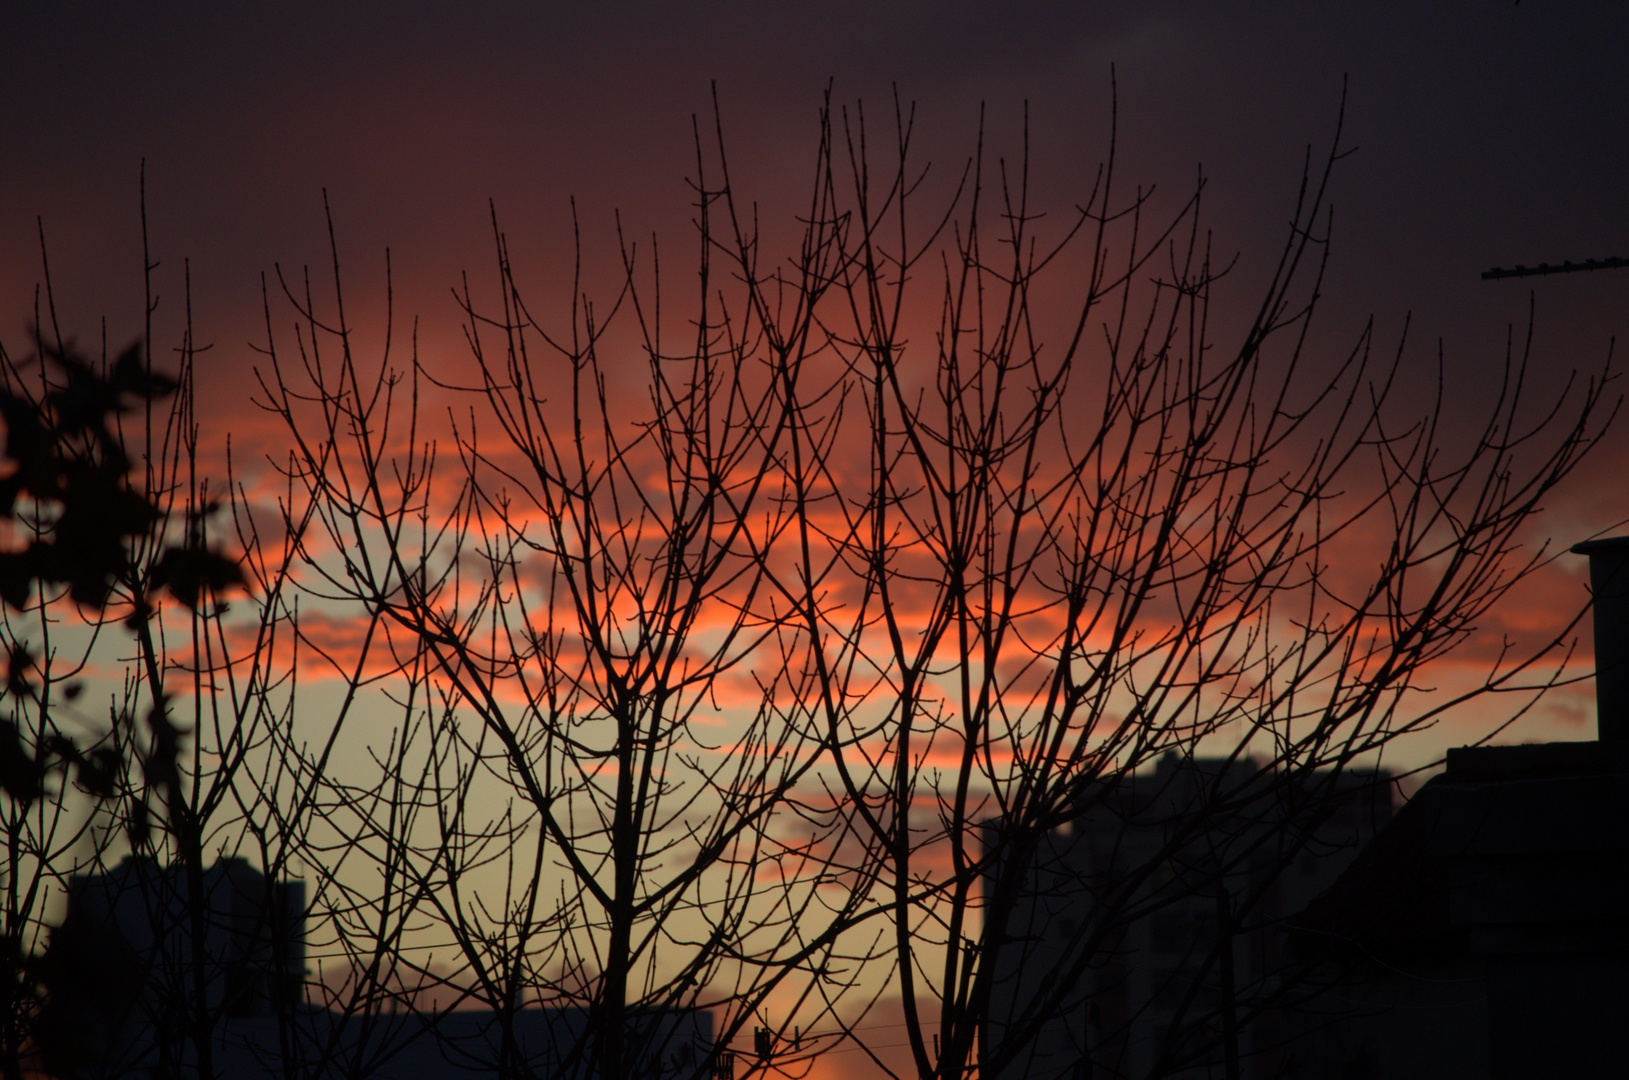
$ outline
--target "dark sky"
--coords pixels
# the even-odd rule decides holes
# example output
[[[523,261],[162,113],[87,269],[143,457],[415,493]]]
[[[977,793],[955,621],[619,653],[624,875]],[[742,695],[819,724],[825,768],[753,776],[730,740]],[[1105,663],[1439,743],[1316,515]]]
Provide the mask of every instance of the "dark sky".
[[[432,346],[456,340],[457,314],[448,295],[460,272],[491,266],[487,200],[494,200],[521,266],[545,286],[563,280],[573,194],[591,243],[609,239],[613,207],[637,230],[687,240],[692,113],[706,112],[715,79],[740,182],[770,204],[803,192],[822,92],[885,116],[892,87],[919,108],[922,155],[952,168],[967,154],[983,103],[994,137],[1010,146],[1026,101],[1042,194],[1079,193],[1103,153],[1112,63],[1119,85],[1122,176],[1182,191],[1202,164],[1216,243],[1259,271],[1280,244],[1308,144],[1326,149],[1347,83],[1346,144],[1358,148],[1339,174],[1327,326],[1344,333],[1370,314],[1392,339],[1411,313],[1412,360],[1426,365],[1443,339],[1452,401],[1496,377],[1506,331],[1537,297],[1541,393],[1576,368],[1596,369],[1624,325],[1629,270],[1499,282],[1478,280],[1488,266],[1629,254],[1629,82],[1623,69],[1629,6],[1619,2],[1372,0],[1366,3],[1007,2],[759,3],[441,4],[8,4],[0,17],[0,333],[16,349],[40,272],[35,219],[43,219],[63,316],[87,338],[104,314],[116,339],[140,325],[138,166],[146,158],[149,215],[169,313],[178,310],[180,260],[190,260],[197,323],[217,365],[206,385],[231,417],[258,339],[261,271],[326,261],[321,191],[329,191],[353,288],[376,304],[384,247],[392,248],[400,307],[418,314]],[[1546,519],[1564,543],[1629,515],[1629,496],[1617,483],[1627,442],[1620,431]]]
[[[132,260],[138,161],[147,158],[156,251],[167,260],[190,256],[208,318],[218,319],[273,261],[294,266],[321,256],[321,188],[330,189],[348,259],[366,264],[388,243],[405,273],[435,294],[486,255],[486,200],[493,198],[520,251],[539,257],[564,233],[567,196],[578,195],[588,228],[604,227],[614,206],[644,228],[682,227],[691,164],[690,121],[717,80],[735,158],[764,191],[801,186],[823,87],[882,114],[891,85],[920,108],[924,154],[950,166],[965,155],[981,101],[994,128],[1011,132],[1028,100],[1038,165],[1063,192],[1101,157],[1110,63],[1120,83],[1123,175],[1182,188],[1200,163],[1211,178],[1211,213],[1226,246],[1260,255],[1278,240],[1306,144],[1327,145],[1345,78],[1349,79],[1348,142],[1359,150],[1338,179],[1336,286],[1345,309],[1395,321],[1411,309],[1423,334],[1470,348],[1519,313],[1527,284],[1481,284],[1475,273],[1489,265],[1629,253],[1623,179],[1629,170],[1629,96],[1621,70],[1629,11],[1613,3],[1156,3],[603,4],[330,5],[9,5],[0,20],[0,138],[4,139],[0,234],[8,322],[37,270],[34,218],[43,216],[61,284],[81,318],[118,310],[119,266]],[[1629,285],[1608,274],[1537,282],[1544,327],[1612,327],[1603,309]],[[220,324],[222,348],[243,335]]]

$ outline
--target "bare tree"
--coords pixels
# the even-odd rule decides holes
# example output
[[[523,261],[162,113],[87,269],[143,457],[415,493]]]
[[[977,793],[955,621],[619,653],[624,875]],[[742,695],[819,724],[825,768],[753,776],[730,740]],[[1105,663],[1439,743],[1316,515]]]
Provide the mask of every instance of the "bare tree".
[[[947,187],[935,189],[911,160],[912,116],[899,106],[883,153],[861,115],[823,109],[813,183],[784,258],[767,254],[756,212],[732,187],[722,141],[698,140],[696,292],[676,305],[655,260],[619,234],[622,274],[607,303],[592,302],[581,270],[557,320],[533,312],[497,227],[498,299],[460,288],[472,364],[362,358],[339,279],[320,304],[308,281],[282,284],[297,324],[296,349],[268,329],[264,398],[291,431],[290,483],[314,516],[301,544],[303,595],[326,610],[366,612],[352,686],[386,689],[403,718],[342,800],[354,845],[427,924],[376,937],[412,987],[487,1006],[509,1026],[523,1001],[583,1008],[587,1023],[563,1067],[630,1077],[650,1054],[651,1009],[718,1008],[725,1039],[777,1016],[794,1031],[757,1039],[754,1066],[781,1067],[831,1044],[805,1027],[868,1041],[842,1021],[846,994],[900,993],[915,1073],[923,1079],[1002,1074],[1066,1011],[1140,918],[1198,896],[1214,898],[1218,932],[1199,970],[1228,984],[1233,940],[1262,898],[1241,867],[1285,867],[1351,793],[1350,777],[1389,745],[1483,694],[1543,692],[1566,634],[1495,651],[1474,683],[1431,698],[1421,693],[1446,657],[1469,654],[1487,612],[1549,557],[1528,544],[1532,515],[1600,432],[1604,378],[1534,412],[1521,399],[1526,351],[1513,351],[1484,424],[1470,434],[1447,422],[1441,399],[1416,416],[1397,397],[1402,351],[1379,360],[1372,326],[1332,353],[1312,327],[1328,255],[1328,192],[1340,145],[1307,172],[1278,261],[1235,311],[1200,215],[1203,184],[1173,207],[1114,184],[1113,150],[1069,218],[1046,218],[1031,202],[1028,156],[992,161],[981,146]],[[1062,939],[1042,950],[1026,939],[1038,876],[1066,826],[1102,817],[1142,827],[1151,813],[1160,843],[1113,846],[1073,888],[1082,908]],[[1209,1032],[1228,1047],[1264,997],[1234,988],[1220,1005],[1189,993],[1154,1072],[1190,1065]],[[1161,804],[1132,791],[1162,758],[1193,764],[1193,797]],[[335,793],[349,782],[324,764],[311,770]],[[505,1072],[530,1067],[505,1036]]]
[[[797,341],[764,347],[768,313],[720,311],[704,254],[692,336],[676,354],[663,342],[659,294],[639,291],[632,247],[617,308],[633,321],[651,395],[637,422],[623,423],[609,386],[603,316],[582,298],[565,333],[550,338],[527,311],[499,236],[501,311],[487,318],[464,293],[480,401],[495,439],[461,419],[450,429],[458,463],[451,479],[421,427],[420,399],[444,388],[414,356],[406,372],[359,363],[336,274],[332,316],[319,315],[309,289],[287,292],[303,325],[299,367],[270,345],[265,393],[296,439],[291,473],[316,505],[325,546],[306,588],[323,602],[367,610],[376,670],[408,709],[389,771],[414,774],[410,787],[368,809],[363,835],[384,845],[372,857],[436,913],[430,937],[453,947],[455,965],[417,970],[418,985],[493,1009],[507,1026],[522,1001],[582,1010],[587,1020],[555,1064],[608,1077],[641,1074],[654,1056],[685,1055],[654,1017],[718,1006],[726,1040],[794,975],[839,982],[836,930],[844,921],[824,910],[825,869],[817,853],[776,840],[771,826],[828,749],[825,734],[789,720],[784,702],[795,697],[797,649],[773,603],[771,552],[795,520],[778,459],[793,452],[803,424],[780,385],[807,352]],[[525,1071],[507,1040],[503,1068]],[[433,825],[403,810],[434,807]],[[700,207],[705,221],[717,195],[706,192]],[[817,332],[807,309],[799,337]]]
[[[1551,555],[1530,545],[1530,518],[1600,432],[1604,377],[1563,401],[1522,409],[1526,351],[1506,357],[1500,390],[1479,431],[1456,431],[1440,397],[1418,416],[1393,399],[1403,352],[1377,361],[1372,326],[1330,358],[1311,329],[1327,258],[1329,185],[1341,147],[1307,172],[1278,263],[1239,319],[1212,305],[1224,286],[1199,214],[1203,186],[1156,224],[1149,193],[1118,194],[1111,155],[1071,219],[1050,226],[1030,200],[1029,162],[972,160],[955,205],[916,212],[909,117],[898,113],[885,169],[869,161],[863,120],[844,118],[844,168],[822,173],[827,212],[845,253],[820,315],[824,347],[843,360],[848,417],[800,427],[810,447],[868,446],[863,463],[829,449],[788,464],[788,483],[811,512],[798,515],[799,572],[776,577],[804,635],[845,822],[872,859],[917,1076],[1025,1075],[1024,1056],[1042,1030],[1081,1006],[1091,971],[1120,958],[1128,925],[1193,897],[1217,897],[1220,928],[1197,968],[1212,985],[1231,982],[1232,943],[1275,876],[1352,795],[1351,775],[1388,746],[1474,698],[1511,690],[1534,697],[1554,680],[1575,620],[1522,650],[1505,642],[1470,684],[1427,698],[1445,657],[1470,652],[1487,613]],[[1174,1012],[1154,1073],[1183,1068],[1226,1041],[1235,1069],[1239,1000],[1264,1001],[1258,987],[1207,1005],[1194,984]],[[1108,842],[1081,879],[1062,881],[1058,836],[1088,824]],[[1188,796],[1148,798],[1155,762],[1202,760]],[[767,298],[789,287],[783,275],[755,279],[756,252],[745,242],[732,249],[736,272]],[[1034,938],[1038,888],[1072,909]],[[1161,838],[1150,846],[1118,841],[1140,830]]]

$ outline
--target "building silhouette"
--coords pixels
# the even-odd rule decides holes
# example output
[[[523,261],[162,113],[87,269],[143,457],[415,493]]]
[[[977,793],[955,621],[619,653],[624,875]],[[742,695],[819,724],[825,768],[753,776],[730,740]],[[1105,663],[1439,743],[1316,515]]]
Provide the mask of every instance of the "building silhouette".
[[[106,873],[70,878],[65,919],[52,933],[42,964],[49,993],[37,1025],[47,1069],[58,1076],[146,1075],[155,1069],[168,1074],[181,1066],[170,1054],[203,1024],[269,1016],[301,1000],[305,973],[304,882],[271,882],[241,858],[222,858],[198,876],[197,895],[182,867],[162,865],[148,857],[128,856]]]
[[[1152,769],[1088,791],[1072,820],[1041,838],[993,961],[994,984],[980,1043],[984,1080],[1079,1080],[1083,1078],[1228,1075],[1229,1058],[1242,1076],[1272,1076],[1281,1062],[1285,1030],[1282,1010],[1283,920],[1331,884],[1391,813],[1390,777],[1373,771],[1321,772],[1300,776],[1261,768],[1249,761],[1166,756]],[[1005,860],[1001,822],[987,824],[986,852]],[[986,904],[995,902],[992,877],[1003,868],[998,860],[986,880]]]
[[[272,882],[242,859],[223,858],[201,874],[196,904],[183,868],[131,856],[105,874],[75,876],[70,883],[66,918],[53,932],[42,964],[48,993],[37,1027],[45,1071],[59,1080],[184,1079],[199,1075],[197,1044],[207,1038],[215,1076],[234,1080],[297,1076],[311,1080],[369,1077],[375,1080],[458,1080],[500,1076],[589,1080],[593,1071],[584,1056],[591,1015],[588,1009],[567,1007],[419,1011],[406,1008],[347,1015],[306,1003],[306,892],[303,881]],[[696,1080],[713,1075],[713,1018],[705,1009],[646,1009],[632,1018],[628,1042],[638,1080]]]
[[[1359,1080],[1512,1080],[1538,1076],[1601,1077],[1629,1075],[1623,1020],[1629,1013],[1629,768],[1629,538],[1614,538],[1575,547],[1590,556],[1597,665],[1598,741],[1467,748],[1449,751],[1444,772],[1426,784],[1340,879],[1295,920],[1294,953],[1319,988],[1293,1016],[1296,1036],[1284,1075]]]
[[[1629,908],[1629,747],[1591,742],[1450,750],[1446,771],[1426,784],[1338,882],[1295,921],[1295,953],[1310,970],[1305,1000],[1293,1014],[1295,1042],[1283,1075],[1361,1080],[1616,1076],[1629,1072],[1622,1025],[1629,1012]]]
[[[1252,792],[1264,775],[1239,762],[1169,759],[1117,791],[1099,792],[1091,810],[1045,838],[1034,856],[1008,941],[1002,942],[984,1052],[1006,1038],[1032,1036],[1023,1056],[983,1072],[985,1079],[1077,1080],[1155,1075],[1418,1080],[1514,1080],[1538,1076],[1603,1077],[1629,1075],[1623,1020],[1629,1013],[1629,696],[1629,536],[1580,544],[1572,550],[1590,556],[1597,673],[1598,741],[1458,748],[1447,753],[1445,766],[1389,822],[1389,785],[1383,775],[1312,776],[1308,794],[1334,795],[1333,812],[1308,824],[1292,807],[1300,782],[1285,778],[1289,804]]]
[[[298,1075],[312,1077],[367,1077],[371,1080],[474,1080],[478,1077],[534,1077],[540,1080],[588,1080],[594,1073],[584,1055],[590,1012],[582,1007],[519,1007],[502,1016],[489,1009],[468,1009],[431,1014],[410,1012],[376,1014],[363,1023],[322,1010],[304,1010],[295,1026],[299,1038],[292,1054],[281,1047],[277,1021],[270,1018],[239,1019],[226,1025],[216,1051],[217,1074],[222,1077],[282,1078],[286,1064],[292,1062]],[[713,1074],[713,1019],[710,1011],[697,1009],[644,1009],[630,1022],[630,1049],[635,1060],[629,1074],[637,1080],[708,1080]]]

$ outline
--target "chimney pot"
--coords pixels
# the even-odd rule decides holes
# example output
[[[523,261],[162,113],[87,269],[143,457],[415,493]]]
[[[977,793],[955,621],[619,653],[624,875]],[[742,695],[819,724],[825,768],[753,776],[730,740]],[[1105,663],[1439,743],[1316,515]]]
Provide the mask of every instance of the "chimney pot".
[[[1629,742],[1629,535],[1591,540],[1572,546],[1571,552],[1587,555],[1590,561],[1590,582],[1593,615],[1598,735],[1599,742]]]

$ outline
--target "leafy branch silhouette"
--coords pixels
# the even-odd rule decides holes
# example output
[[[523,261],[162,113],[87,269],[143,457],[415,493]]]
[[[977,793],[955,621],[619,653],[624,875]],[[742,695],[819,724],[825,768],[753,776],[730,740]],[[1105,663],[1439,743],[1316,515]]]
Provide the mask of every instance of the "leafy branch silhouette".
[[[158,401],[175,393],[177,382],[144,362],[140,345],[134,342],[110,365],[96,365],[69,346],[40,348],[44,358],[40,393],[30,393],[20,378],[8,378],[0,390],[0,417],[6,428],[4,454],[14,467],[0,482],[0,513],[9,521],[22,523],[26,543],[0,553],[0,599],[15,611],[27,608],[38,587],[65,586],[67,597],[83,608],[102,613],[128,602],[127,627],[138,630],[154,612],[154,597],[161,589],[191,610],[244,582],[238,563],[207,544],[201,521],[190,525],[180,542],[166,544],[145,570],[134,550],[162,528],[163,512],[154,500],[162,494],[131,485],[132,463],[117,419],[138,404]],[[16,722],[0,717],[0,788],[17,800],[33,800],[45,793],[44,780],[53,769],[72,767],[80,788],[97,799],[112,797],[120,765],[117,752],[103,745],[83,753],[68,735],[54,734],[36,755],[29,752]],[[175,780],[181,732],[168,721],[162,700],[150,711],[151,749],[142,762],[147,777],[161,785]],[[35,657],[25,644],[12,646],[2,693],[14,697],[34,695]],[[80,689],[75,683],[66,689],[70,700]],[[132,834],[141,832],[139,818],[132,820]]]

